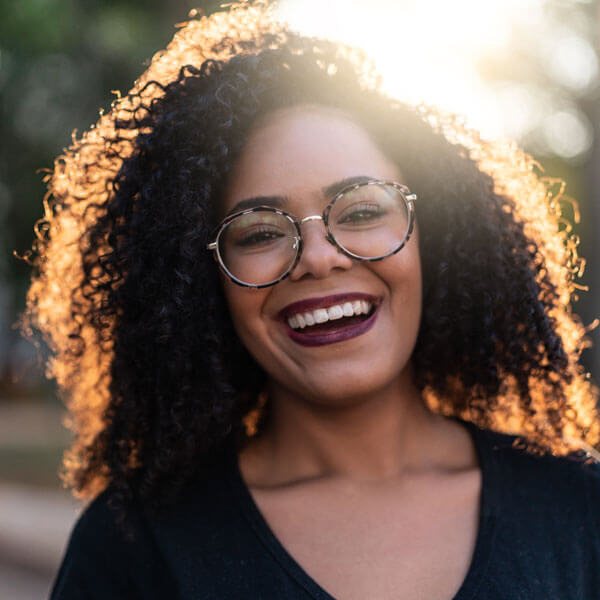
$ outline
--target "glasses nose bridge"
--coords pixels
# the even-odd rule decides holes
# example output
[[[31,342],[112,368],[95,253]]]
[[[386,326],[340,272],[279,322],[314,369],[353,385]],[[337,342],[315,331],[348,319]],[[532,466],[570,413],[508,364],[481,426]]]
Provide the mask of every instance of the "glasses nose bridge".
[[[326,221],[323,215],[319,214],[311,215],[305,217],[298,221],[299,226],[307,222],[314,221],[322,221],[325,230],[324,237],[328,242],[334,246],[337,246],[333,240]],[[302,236],[302,231],[300,236]]]
[[[316,214],[314,215],[310,215],[305,217],[299,221],[299,225],[301,225],[304,223],[309,221],[320,220],[324,222],[324,219],[322,215]]]

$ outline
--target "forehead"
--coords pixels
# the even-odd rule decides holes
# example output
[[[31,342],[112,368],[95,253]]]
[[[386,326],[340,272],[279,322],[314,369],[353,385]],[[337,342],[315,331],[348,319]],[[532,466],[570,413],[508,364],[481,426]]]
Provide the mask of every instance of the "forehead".
[[[256,124],[231,175],[223,206],[225,212],[243,199],[259,196],[283,196],[291,200],[312,197],[319,201],[319,191],[337,181],[354,176],[367,176],[379,179],[400,179],[398,169],[382,152],[364,129],[345,114],[336,110],[317,106],[301,106],[274,112]]]

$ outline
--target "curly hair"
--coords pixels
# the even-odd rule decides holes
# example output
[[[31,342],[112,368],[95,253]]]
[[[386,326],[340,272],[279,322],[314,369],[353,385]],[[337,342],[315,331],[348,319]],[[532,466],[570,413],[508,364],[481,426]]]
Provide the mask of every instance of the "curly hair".
[[[413,358],[415,379],[430,410],[471,420],[479,426],[515,434],[533,451],[562,455],[583,448],[598,448],[600,437],[595,388],[577,360],[586,343],[586,329],[569,308],[583,264],[562,214],[562,187],[540,176],[532,158],[512,144],[491,145],[463,127],[458,120],[430,109],[410,107],[383,94],[369,61],[358,51],[332,42],[305,37],[278,23],[262,5],[239,6],[185,24],[165,50],[158,53],[136,85],[58,158],[49,177],[44,218],[37,224],[32,259],[34,270],[22,324],[26,331],[41,330],[53,353],[47,368],[64,392],[75,438],[64,458],[63,478],[81,497],[91,497],[111,483],[116,494],[131,495],[133,490],[152,503],[167,502],[190,477],[197,466],[221,451],[241,448],[248,438],[245,418],[256,410],[266,375],[238,340],[229,317],[216,263],[205,248],[215,225],[215,206],[254,123],[269,112],[294,105],[313,103],[343,110],[362,126],[401,169],[420,199],[417,207],[424,286],[422,321]]]

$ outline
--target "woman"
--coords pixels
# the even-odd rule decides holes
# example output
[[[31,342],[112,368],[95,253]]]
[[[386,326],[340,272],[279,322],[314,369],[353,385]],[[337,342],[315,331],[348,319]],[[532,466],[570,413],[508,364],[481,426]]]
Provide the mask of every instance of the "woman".
[[[532,159],[511,146],[502,152],[432,112],[414,110],[382,95],[366,62],[346,48],[290,33],[259,7],[238,7],[186,25],[125,97],[57,161],[37,245],[36,271],[29,294],[28,322],[45,332],[54,352],[51,371],[67,394],[76,438],[63,466],[66,480],[82,497],[94,498],[75,527],[51,598],[487,598],[593,598],[600,592],[599,473],[581,448],[593,453],[600,440],[595,391],[577,362],[586,331],[568,307],[579,263],[574,242],[560,226],[559,203],[534,173]]]

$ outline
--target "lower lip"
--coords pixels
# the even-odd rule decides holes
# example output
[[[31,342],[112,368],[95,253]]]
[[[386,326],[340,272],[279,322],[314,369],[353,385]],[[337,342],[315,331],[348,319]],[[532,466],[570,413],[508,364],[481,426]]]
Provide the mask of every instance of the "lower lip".
[[[378,316],[378,308],[376,308],[372,315],[364,321],[335,330],[323,333],[315,334],[302,333],[289,327],[287,329],[287,333],[292,340],[300,345],[312,347],[327,345],[343,341],[360,336],[372,328]]]

